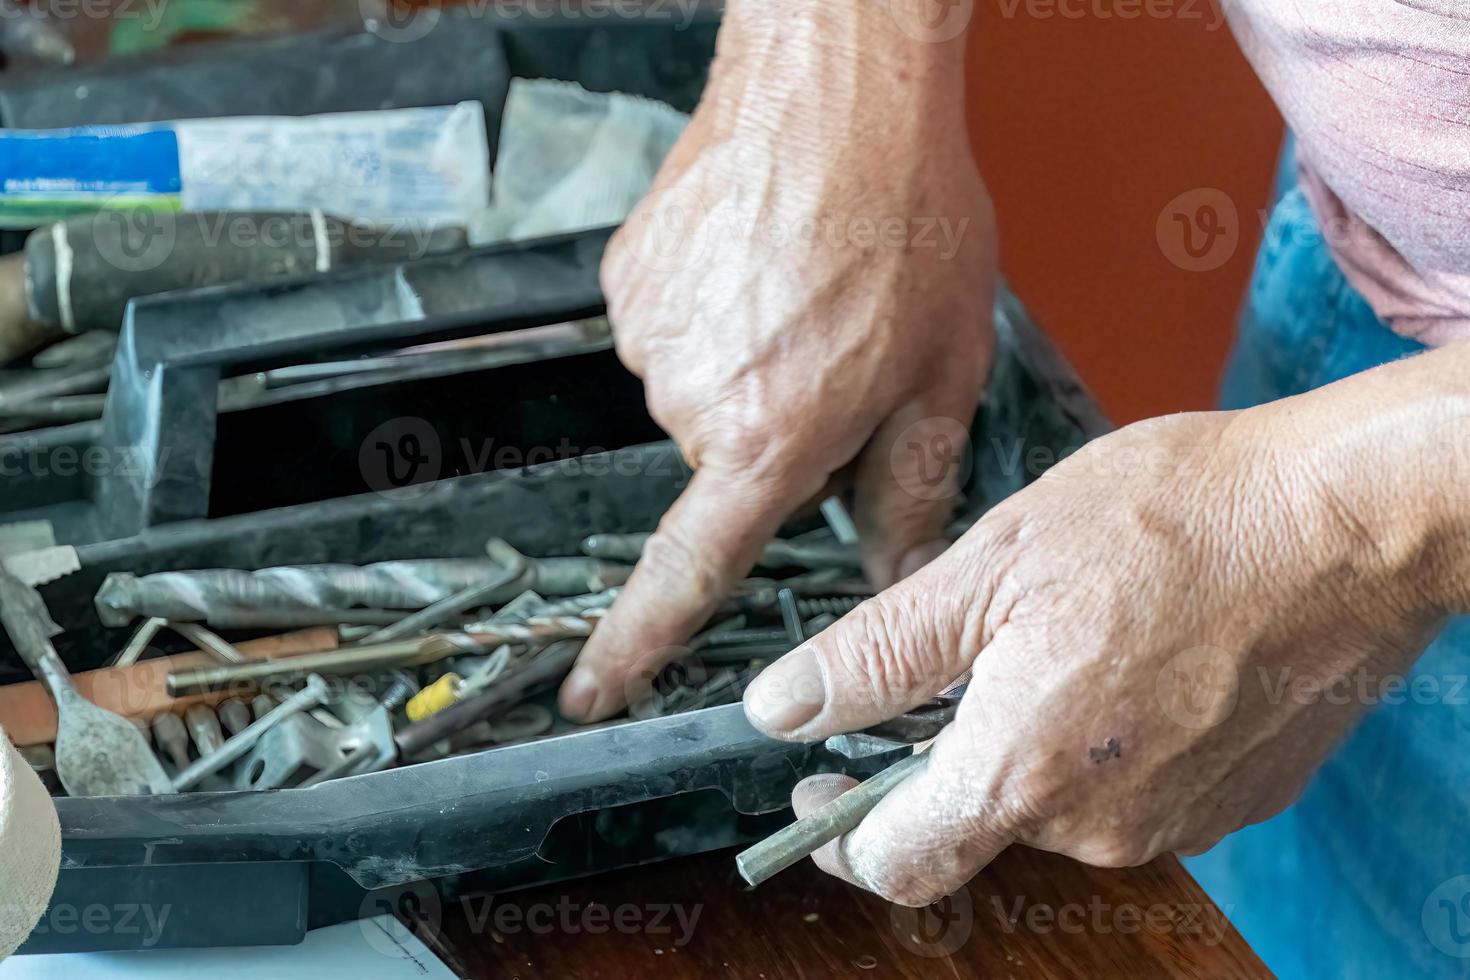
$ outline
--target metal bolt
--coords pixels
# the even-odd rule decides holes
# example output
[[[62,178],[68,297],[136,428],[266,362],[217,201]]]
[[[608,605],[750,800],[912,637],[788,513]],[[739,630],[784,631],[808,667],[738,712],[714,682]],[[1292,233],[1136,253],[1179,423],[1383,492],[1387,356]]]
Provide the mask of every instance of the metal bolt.
[[[241,700],[232,698],[221,702],[216,709],[217,715],[224,728],[232,736],[237,735],[248,727],[252,720],[251,709]]]
[[[191,705],[186,711],[185,720],[192,735],[196,749],[201,757],[218,749],[225,741],[219,719],[215,712],[205,704]]]
[[[262,693],[255,696],[251,702],[251,708],[255,719],[258,720],[265,717],[274,710],[278,703],[270,694]]]
[[[152,725],[154,741],[174,765],[176,771],[181,772],[189,766],[189,753],[188,749],[189,737],[187,729],[182,719],[171,713],[163,713],[153,718]]]

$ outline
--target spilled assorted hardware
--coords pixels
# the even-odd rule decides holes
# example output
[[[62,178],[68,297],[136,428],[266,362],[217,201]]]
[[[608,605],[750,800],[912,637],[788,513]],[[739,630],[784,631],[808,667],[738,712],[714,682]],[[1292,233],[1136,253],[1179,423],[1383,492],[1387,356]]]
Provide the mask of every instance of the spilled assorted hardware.
[[[584,555],[531,558],[499,538],[486,543],[484,558],[190,571],[108,576],[95,596],[96,615],[109,627],[139,624],[108,667],[79,677],[161,668],[136,677],[163,688],[136,700],[138,709],[113,713],[85,699],[49,647],[55,628],[35,588],[0,570],[0,620],[59,710],[54,741],[28,745],[28,756],[59,792],[74,796],[289,789],[576,731],[554,711],[555,691],[631,572],[644,540],[635,535],[592,535],[583,544]],[[854,572],[856,551],[826,530],[772,543],[760,561],[770,577],[745,579],[722,603],[709,627],[692,640],[685,657],[635,684],[627,720],[661,717],[735,702],[762,667],[855,608],[870,591]],[[198,649],[193,655],[162,657],[154,645],[170,633]],[[237,644],[230,634],[264,629],[299,631]]]

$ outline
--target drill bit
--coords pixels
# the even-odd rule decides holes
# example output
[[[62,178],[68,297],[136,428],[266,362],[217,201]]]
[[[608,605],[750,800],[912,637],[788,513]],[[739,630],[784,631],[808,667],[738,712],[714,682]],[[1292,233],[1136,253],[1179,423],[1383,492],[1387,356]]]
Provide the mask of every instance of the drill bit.
[[[767,568],[799,567],[813,569],[837,568],[858,569],[862,565],[857,547],[834,543],[778,540],[767,543],[757,564]],[[614,561],[637,562],[651,534],[645,533],[628,534],[598,534],[587,537],[582,543],[582,551],[588,556]]]
[[[253,571],[226,569],[167,572],[140,577],[125,573],[110,574],[94,598],[99,617],[106,626],[125,626],[138,616],[160,617],[173,622],[206,622],[217,628],[294,627],[304,625],[304,618],[316,618],[314,625],[334,625],[354,621],[353,613],[372,612],[375,620],[382,610],[421,610],[486,581],[500,572],[504,564],[489,557],[469,559],[432,559],[393,561],[361,566],[334,564],[278,567]],[[504,603],[530,588],[547,595],[574,596],[619,585],[628,578],[628,568],[582,557],[529,559],[524,574],[482,598],[488,604]],[[402,617],[388,616],[390,623]]]
[[[314,673],[343,675],[433,663],[458,654],[488,652],[504,644],[537,647],[562,640],[589,636],[602,610],[591,610],[581,616],[536,617],[523,624],[504,624],[479,631],[432,634],[426,637],[350,647],[322,653],[300,655],[276,661],[243,663],[177,671],[168,674],[167,689],[174,697],[220,689],[232,684],[299,677]]]

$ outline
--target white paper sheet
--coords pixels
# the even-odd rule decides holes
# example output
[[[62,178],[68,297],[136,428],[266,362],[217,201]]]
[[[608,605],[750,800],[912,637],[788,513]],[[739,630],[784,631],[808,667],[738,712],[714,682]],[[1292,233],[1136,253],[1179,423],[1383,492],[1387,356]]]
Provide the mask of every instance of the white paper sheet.
[[[388,915],[311,931],[298,946],[62,954],[12,957],[0,964],[0,977],[4,980],[113,980],[141,978],[152,980],[321,980],[346,976],[360,980],[453,980],[454,974],[420,941]]]

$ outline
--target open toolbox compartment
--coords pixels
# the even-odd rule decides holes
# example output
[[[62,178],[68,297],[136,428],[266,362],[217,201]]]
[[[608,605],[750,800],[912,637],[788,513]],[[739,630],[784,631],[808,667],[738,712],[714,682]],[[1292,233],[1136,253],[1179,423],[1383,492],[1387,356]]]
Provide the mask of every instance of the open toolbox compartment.
[[[468,875],[477,887],[514,888],[728,846],[757,838],[785,820],[791,787],[810,772],[839,770],[866,776],[891,759],[844,760],[820,747],[772,742],[750,728],[738,704],[575,733],[298,789],[264,792],[56,800],[64,833],[64,864],[54,902],[77,909],[94,903],[171,911],[158,932],[38,932],[24,949],[31,952],[159,945],[236,945],[295,942],[311,927],[397,907],[423,908]],[[576,554],[578,540],[593,531],[650,530],[688,476],[670,444],[656,442],[515,470],[476,474],[247,515],[159,523],[134,535],[78,546],[81,570],[42,589],[52,614],[67,631],[56,642],[73,669],[97,665],[126,638],[99,625],[91,606],[96,589],[108,572],[468,556],[488,537],[501,536],[529,555]],[[996,308],[1001,345],[985,405],[977,418],[967,496],[977,506],[992,503],[1036,478],[1044,466],[1107,428],[1077,379],[1008,294]],[[452,316],[446,321],[398,321],[396,335],[449,336],[464,327]],[[585,271],[601,234],[555,246]],[[149,301],[143,307],[232,302],[227,290]],[[487,382],[553,362],[492,370]],[[610,354],[599,369],[622,372]]]
[[[533,556],[571,555],[588,533],[650,530],[684,485],[689,472],[644,411],[640,384],[620,366],[596,319],[603,311],[596,270],[610,232],[605,230],[518,245],[487,248],[276,284],[194,290],[134,302],[125,321],[103,419],[0,440],[0,461],[6,461],[0,522],[49,519],[61,542],[76,546],[80,570],[41,588],[50,612],[65,631],[55,643],[73,671],[98,667],[122,646],[127,633],[100,625],[92,600],[108,573],[473,556],[494,536]],[[392,909],[423,910],[460,886],[511,889],[730,846],[758,838],[786,820],[791,787],[806,774],[837,769],[865,776],[891,759],[846,760],[817,746],[777,743],[755,733],[737,704],[582,731],[293,790],[58,800],[64,861],[53,907],[152,910],[157,928],[65,929],[44,919],[23,952],[291,943],[312,927]],[[1048,464],[1108,428],[1096,406],[1014,297],[1004,291],[996,307],[1000,349],[974,430],[966,497],[976,512],[1032,481]],[[676,36],[668,24],[495,24],[508,64],[556,66],[539,72],[691,103],[690,52],[713,41],[711,21]],[[547,342],[535,333],[499,365],[452,375],[324,393],[318,398],[221,415],[213,407],[221,379],[246,371],[372,354],[404,346],[592,320]],[[438,463],[403,479],[379,469],[363,447],[394,443],[407,427],[438,440]],[[463,439],[495,441],[529,464],[531,447],[557,447],[552,462],[487,469],[455,453]],[[663,32],[684,54],[611,53],[617,31]],[[36,125],[58,124],[15,114],[30,90],[0,93],[0,114]],[[29,677],[0,635],[0,683]],[[172,105],[154,117],[183,115]]]

